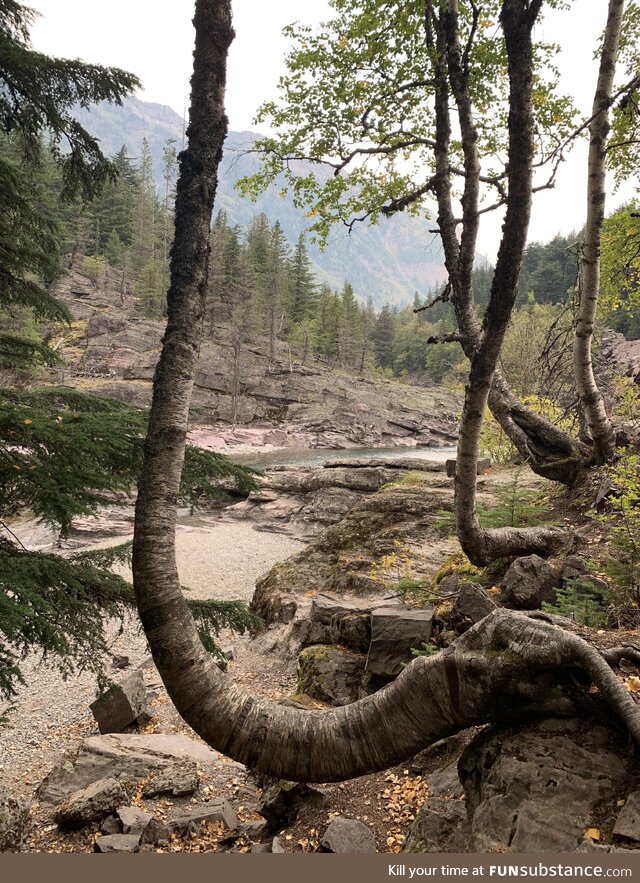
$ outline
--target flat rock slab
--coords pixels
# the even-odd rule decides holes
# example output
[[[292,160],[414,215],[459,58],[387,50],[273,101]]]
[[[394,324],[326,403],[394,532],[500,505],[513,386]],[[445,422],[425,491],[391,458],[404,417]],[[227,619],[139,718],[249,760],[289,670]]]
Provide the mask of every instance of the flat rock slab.
[[[133,806],[124,806],[117,809],[117,815],[121,824],[121,829],[123,834],[136,834],[141,835],[153,817],[152,813],[145,811]]]
[[[389,677],[397,676],[401,672],[403,665],[412,659],[411,648],[420,648],[422,644],[430,641],[432,632],[433,608],[415,609],[400,607],[380,607],[371,612],[371,642],[366,662],[366,671],[374,675]]]
[[[354,819],[336,818],[329,823],[321,842],[321,846],[324,851],[337,854],[376,853],[376,848],[375,836],[369,827],[360,821]]]
[[[116,834],[103,836],[97,839],[94,845],[94,851],[98,853],[132,853],[137,852],[140,841],[140,835],[136,834]]]
[[[219,755],[205,745],[182,735],[152,734],[148,735],[126,734],[109,734],[86,738],[77,751],[63,759],[44,780],[37,791],[40,801],[47,804],[59,804],[73,793],[101,779],[111,777],[126,782],[135,782],[180,761],[186,761],[191,765],[195,762],[210,765]]]

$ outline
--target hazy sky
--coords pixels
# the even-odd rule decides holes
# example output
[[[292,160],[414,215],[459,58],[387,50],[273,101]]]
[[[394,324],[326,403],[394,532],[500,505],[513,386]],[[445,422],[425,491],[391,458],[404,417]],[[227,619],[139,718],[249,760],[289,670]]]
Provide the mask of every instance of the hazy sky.
[[[193,40],[192,15],[193,3],[188,0],[159,3],[155,0],[111,0],[107,3],[91,3],[86,0],[27,0],[27,4],[43,13],[32,32],[34,46],[47,53],[125,68],[136,73],[143,82],[142,99],[170,105],[182,115],[187,102]],[[258,104],[274,95],[278,78],[283,72],[287,44],[280,31],[291,21],[318,22],[330,16],[328,0],[269,0],[233,0],[234,22],[237,35],[231,49],[228,74],[227,109],[232,130],[256,128],[251,124]],[[551,13],[543,35],[563,46],[558,60],[564,91],[574,95],[586,113],[590,107],[596,74],[592,53],[606,13],[606,0],[574,0],[570,13]],[[566,233],[582,224],[585,215],[586,149],[580,146],[562,167],[556,190],[536,194],[529,240],[546,241],[559,232]],[[495,215],[485,216],[479,240],[479,250],[494,259],[499,237],[501,219]],[[607,208],[612,210],[633,192],[631,186],[618,195],[611,194]]]

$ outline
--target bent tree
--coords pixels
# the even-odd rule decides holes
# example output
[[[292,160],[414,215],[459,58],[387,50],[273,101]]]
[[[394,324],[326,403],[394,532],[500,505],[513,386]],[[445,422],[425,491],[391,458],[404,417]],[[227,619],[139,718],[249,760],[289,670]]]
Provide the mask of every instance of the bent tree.
[[[597,700],[611,705],[636,741],[640,742],[640,715],[631,697],[596,650],[581,639],[529,614],[497,611],[470,630],[446,653],[415,659],[390,687],[351,705],[326,712],[305,711],[254,699],[229,681],[202,646],[180,587],[175,558],[176,502],[184,453],[190,396],[205,303],[210,217],[226,123],[223,104],[226,56],[232,37],[230,0],[196,0],[196,43],[187,149],[181,155],[168,307],[168,324],[155,380],[149,430],[137,504],[133,559],[134,584],[140,615],[158,670],[180,715],[213,747],[263,773],[297,781],[337,781],[385,768],[409,757],[425,746],[464,727],[489,721],[512,721],[521,714],[571,714],[597,701],[587,688],[592,682],[598,687]],[[531,43],[530,36],[540,2],[505,0],[500,20],[512,52],[525,57],[512,60],[509,74],[526,85]],[[478,357],[477,366],[489,375],[496,347],[492,342]],[[498,330],[505,310],[496,288],[493,305]],[[520,147],[525,135],[515,136],[520,110],[512,106],[512,130]]]

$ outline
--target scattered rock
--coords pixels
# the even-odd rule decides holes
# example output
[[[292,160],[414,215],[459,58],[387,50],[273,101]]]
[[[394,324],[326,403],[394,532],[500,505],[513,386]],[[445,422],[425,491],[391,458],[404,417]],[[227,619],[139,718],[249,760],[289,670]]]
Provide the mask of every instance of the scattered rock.
[[[357,700],[365,669],[365,657],[335,646],[315,645],[302,650],[298,657],[298,692],[306,694],[314,698],[339,706],[345,705]]]
[[[199,808],[174,820],[171,824],[171,829],[176,832],[183,833],[188,830],[190,825],[198,825],[202,822],[222,822],[226,828],[233,830],[237,827],[237,817],[230,803],[225,798],[218,798]]]
[[[277,831],[289,825],[297,817],[301,810],[309,806],[320,808],[325,807],[327,800],[326,795],[320,791],[305,784],[281,781],[266,790],[256,811],[265,819],[272,831]]]
[[[339,644],[359,653],[367,653],[371,640],[371,619],[370,612],[365,613],[349,614],[339,617],[333,617],[331,627],[331,635],[332,643]]]
[[[271,844],[271,853],[276,854],[284,854],[286,851],[279,837],[274,837]]]
[[[155,818],[151,818],[142,832],[140,840],[141,844],[159,845],[168,842],[171,836],[171,828],[164,822]]]
[[[136,834],[114,834],[100,837],[95,841],[94,848],[94,852],[101,853],[133,853],[137,852],[140,841],[140,836]]]
[[[146,696],[144,678],[141,670],[136,670],[120,683],[113,686],[89,706],[97,722],[101,734],[122,732],[124,728],[135,721],[139,715],[146,711]]]
[[[613,832],[614,837],[622,838],[636,842],[640,842],[640,791],[634,791],[628,797],[617,818]]]
[[[371,614],[371,641],[366,663],[366,671],[374,675],[389,677],[398,676],[404,665],[412,659],[411,649],[429,642],[432,634],[433,608],[417,609],[399,607],[383,607],[373,610]]]
[[[125,655],[113,655],[112,658],[112,667],[116,669],[124,669],[130,666],[131,662],[129,657]]]
[[[60,805],[54,816],[55,820],[61,828],[68,829],[79,828],[96,821],[102,820],[129,799],[126,790],[120,782],[112,778],[106,778],[93,783],[87,787],[72,794]]]
[[[545,560],[534,554],[529,556],[517,558],[511,565],[504,576],[501,586],[502,591],[501,599],[506,606],[520,610],[533,610],[541,608],[542,603],[554,603],[556,599],[556,590],[560,584],[560,575]]]
[[[118,808],[116,812],[121,824],[122,833],[127,834],[137,834],[141,835],[153,817],[153,814],[133,806],[125,806]]]
[[[101,779],[112,777],[126,783],[134,783],[176,763],[213,763],[218,755],[206,746],[183,735],[148,734],[107,734],[109,735],[87,737],[75,752],[63,759],[44,780],[37,791],[38,798],[44,803],[57,805],[71,794]]]
[[[326,830],[321,842],[322,851],[339,854],[368,853],[376,852],[375,836],[369,827],[361,821],[339,817],[332,820]]]
[[[142,793],[144,797],[151,797],[163,794],[170,794],[174,796],[180,796],[193,793],[199,788],[199,776],[196,764],[189,762],[175,762],[168,765],[151,776],[144,784]]]
[[[100,828],[101,834],[105,835],[109,835],[122,833],[122,825],[118,816],[116,815],[109,815],[103,822]]]
[[[0,853],[19,852],[26,829],[29,817],[29,811],[28,804],[13,797],[0,786]]]

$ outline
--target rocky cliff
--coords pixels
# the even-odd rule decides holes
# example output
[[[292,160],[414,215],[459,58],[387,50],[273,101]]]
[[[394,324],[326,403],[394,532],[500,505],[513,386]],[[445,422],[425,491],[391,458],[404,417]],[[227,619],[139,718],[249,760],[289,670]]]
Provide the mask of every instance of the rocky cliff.
[[[302,365],[289,361],[288,353],[281,353],[282,360],[270,365],[266,340],[243,344],[238,359],[239,395],[233,396],[234,355],[226,325],[205,334],[195,378],[191,417],[195,442],[204,446],[221,446],[226,440],[280,446],[295,444],[313,447],[353,447],[451,444],[456,435],[456,414],[460,407],[460,394],[440,387],[426,388],[366,376],[355,377],[318,363]],[[137,299],[122,284],[121,273],[110,269],[96,283],[73,268],[53,285],[52,293],[67,305],[76,319],[71,327],[52,330],[52,344],[64,358],[64,367],[54,370],[50,379],[116,398],[144,408],[150,403],[153,376],[160,349],[164,323],[144,317]],[[237,415],[236,424],[244,429],[232,428],[234,409]]]

